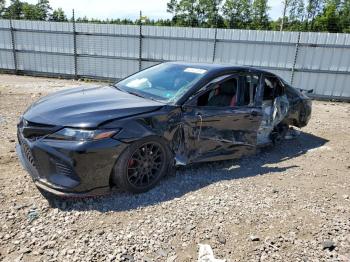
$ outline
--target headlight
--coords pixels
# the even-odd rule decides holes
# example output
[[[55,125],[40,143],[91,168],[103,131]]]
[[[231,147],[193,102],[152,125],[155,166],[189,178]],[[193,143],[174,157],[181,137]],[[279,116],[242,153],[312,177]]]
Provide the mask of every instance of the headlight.
[[[48,136],[47,138],[61,140],[83,141],[92,140],[97,140],[111,137],[121,130],[88,130],[69,128],[64,128]]]

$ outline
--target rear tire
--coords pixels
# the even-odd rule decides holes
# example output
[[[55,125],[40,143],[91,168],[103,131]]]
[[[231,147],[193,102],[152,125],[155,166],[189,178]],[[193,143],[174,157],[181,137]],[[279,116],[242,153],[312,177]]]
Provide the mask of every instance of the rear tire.
[[[171,159],[169,151],[162,139],[155,137],[150,137],[148,138],[142,139],[131,144],[119,157],[115,165],[112,177],[114,184],[124,190],[134,193],[140,193],[145,192],[153,188],[166,173],[169,169],[169,160]]]

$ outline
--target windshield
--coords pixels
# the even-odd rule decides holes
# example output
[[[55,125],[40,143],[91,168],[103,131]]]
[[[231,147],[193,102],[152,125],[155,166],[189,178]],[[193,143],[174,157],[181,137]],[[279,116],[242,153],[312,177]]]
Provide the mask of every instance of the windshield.
[[[168,103],[175,102],[196,83],[204,76],[207,70],[200,68],[176,64],[166,64],[161,64],[142,71],[131,76],[130,76],[114,85],[123,91],[135,94],[136,95]]]

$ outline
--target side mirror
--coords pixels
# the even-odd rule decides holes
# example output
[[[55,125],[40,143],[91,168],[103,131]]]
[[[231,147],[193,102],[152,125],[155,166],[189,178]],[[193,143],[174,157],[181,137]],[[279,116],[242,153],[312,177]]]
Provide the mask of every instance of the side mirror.
[[[188,105],[185,104],[181,106],[181,111],[184,112],[188,111]]]

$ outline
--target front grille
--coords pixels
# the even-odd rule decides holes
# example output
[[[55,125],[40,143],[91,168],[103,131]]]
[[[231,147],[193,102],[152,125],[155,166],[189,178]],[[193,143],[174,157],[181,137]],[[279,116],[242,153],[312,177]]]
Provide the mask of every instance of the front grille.
[[[63,162],[58,160],[56,160],[56,170],[57,174],[63,175],[66,176],[73,176],[73,172],[72,168]]]
[[[22,139],[20,139],[20,143],[24,154],[24,156],[27,160],[31,166],[36,167],[33,155],[32,154],[31,150],[28,144]]]

